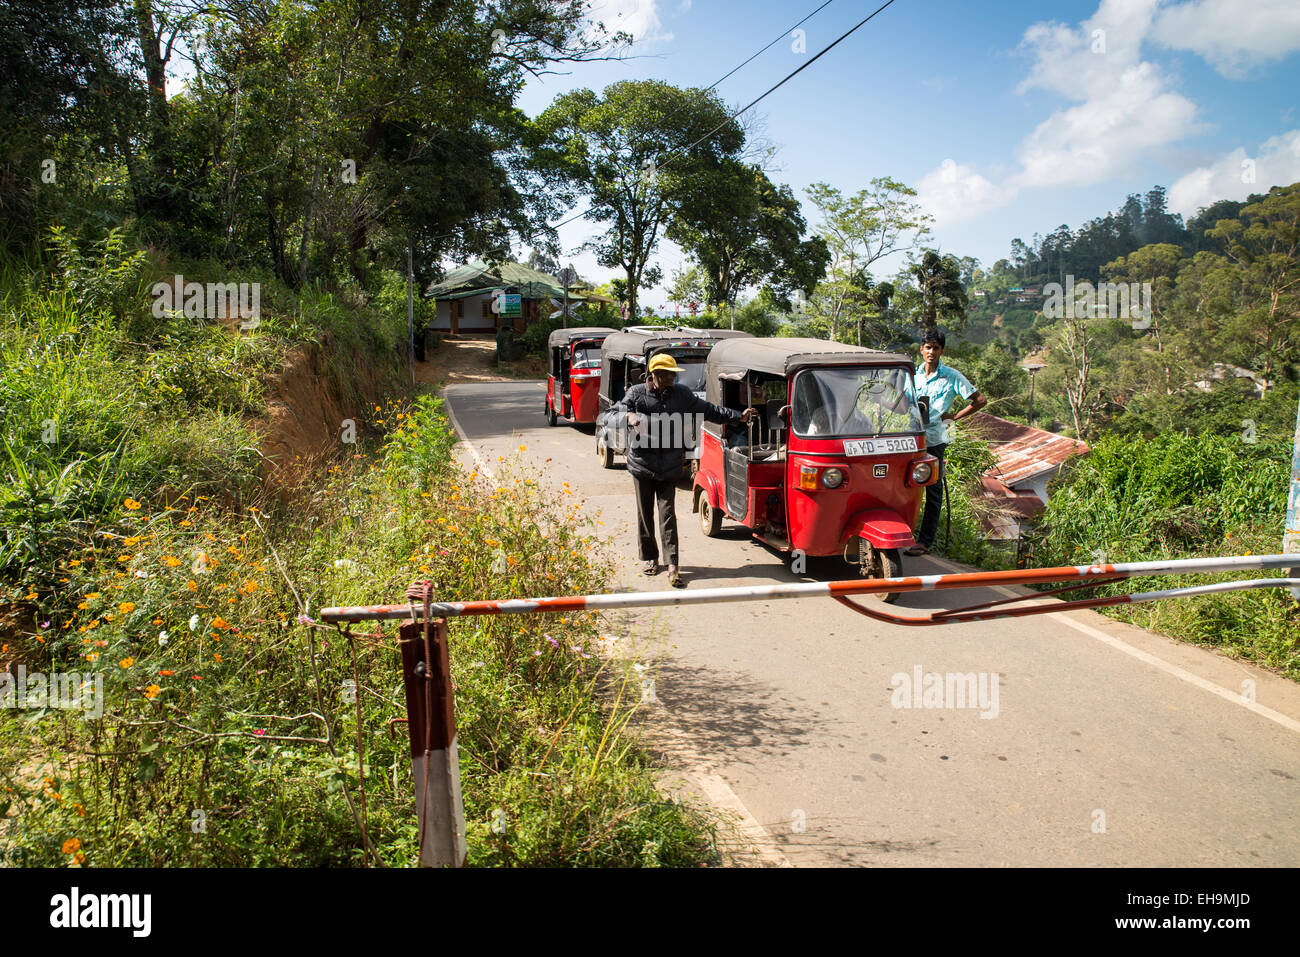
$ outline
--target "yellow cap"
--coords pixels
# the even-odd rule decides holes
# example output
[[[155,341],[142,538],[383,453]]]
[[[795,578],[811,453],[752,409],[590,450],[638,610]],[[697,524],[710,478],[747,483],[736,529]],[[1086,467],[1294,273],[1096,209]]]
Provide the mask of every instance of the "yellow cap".
[[[664,371],[676,374],[682,371],[680,367],[676,365],[674,358],[670,355],[666,354],[660,354],[652,358],[649,364],[649,372],[653,373],[659,371]]]

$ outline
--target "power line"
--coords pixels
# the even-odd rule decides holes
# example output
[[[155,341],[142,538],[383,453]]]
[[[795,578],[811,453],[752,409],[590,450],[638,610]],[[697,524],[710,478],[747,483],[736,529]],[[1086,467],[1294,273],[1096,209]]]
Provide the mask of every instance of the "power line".
[[[662,170],[680,153],[692,149],[711,136],[728,123],[751,108],[805,69],[896,1],[887,0],[881,6],[821,50],[806,62],[787,75],[766,91],[745,106],[738,110],[721,123],[682,150],[672,151],[665,163],[656,165],[656,169]]]

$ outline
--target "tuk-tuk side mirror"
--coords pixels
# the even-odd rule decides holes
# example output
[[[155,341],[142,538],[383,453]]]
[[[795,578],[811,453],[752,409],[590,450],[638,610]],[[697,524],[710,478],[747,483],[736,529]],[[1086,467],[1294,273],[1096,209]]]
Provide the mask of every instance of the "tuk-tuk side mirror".
[[[780,407],[776,412],[776,416],[781,422],[784,427],[788,428],[791,411],[791,406],[787,404]]]
[[[928,396],[922,396],[917,399],[923,423],[929,423],[930,400]]]

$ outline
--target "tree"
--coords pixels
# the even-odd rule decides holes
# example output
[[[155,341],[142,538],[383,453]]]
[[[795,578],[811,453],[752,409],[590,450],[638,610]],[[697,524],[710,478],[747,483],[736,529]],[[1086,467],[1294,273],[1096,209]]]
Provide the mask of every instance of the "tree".
[[[1284,187],[1273,187],[1265,198],[1242,209],[1239,219],[1221,221],[1208,235],[1225,243],[1227,255],[1242,268],[1244,307],[1238,314],[1234,324],[1239,333],[1254,343],[1267,387],[1278,365],[1295,362],[1300,312],[1300,183]]]
[[[694,303],[698,305],[705,301],[705,286],[703,277],[700,270],[697,266],[690,266],[685,268],[680,268],[674,271],[668,297],[670,302],[684,306]]]
[[[892,253],[912,248],[928,236],[933,219],[913,200],[917,191],[886,176],[871,179],[871,186],[846,199],[839,190],[824,183],[814,183],[806,192],[823,217],[817,230],[830,252],[830,275],[819,295],[826,303],[832,338],[837,336],[843,312],[859,274]]]
[[[1166,394],[1172,394],[1186,384],[1188,349],[1173,311],[1175,280],[1183,261],[1181,247],[1168,243],[1146,245],[1103,266],[1102,272],[1109,282],[1141,287],[1149,287],[1151,292],[1149,326],[1150,339],[1155,343],[1155,354],[1141,353],[1142,363],[1152,375],[1146,380],[1159,382]],[[1129,306],[1131,316],[1121,317],[1132,321],[1137,305],[1130,291]]]
[[[954,257],[941,255],[933,249],[925,249],[920,260],[909,267],[909,271],[915,281],[918,294],[914,307],[914,320],[925,330],[934,329],[942,319],[954,332],[964,326],[968,302],[960,277],[960,264]]]
[[[781,296],[793,289],[810,290],[825,271],[829,255],[821,238],[801,241],[806,226],[797,201],[788,186],[774,186],[760,167],[727,158],[715,169],[703,171],[687,182],[671,218],[666,235],[689,253],[701,266],[709,305],[734,305],[737,294],[746,287],[768,284]]]
[[[662,272],[650,263],[668,220],[694,177],[715,174],[724,161],[735,156],[743,145],[744,134],[715,93],[696,89],[683,89],[655,80],[617,82],[598,94],[586,89],[563,94],[538,118],[537,125],[549,144],[545,154],[538,153],[549,172],[588,199],[587,220],[608,225],[604,234],[585,245],[595,251],[599,264],[624,270],[630,314],[637,315],[638,290],[656,285]]]

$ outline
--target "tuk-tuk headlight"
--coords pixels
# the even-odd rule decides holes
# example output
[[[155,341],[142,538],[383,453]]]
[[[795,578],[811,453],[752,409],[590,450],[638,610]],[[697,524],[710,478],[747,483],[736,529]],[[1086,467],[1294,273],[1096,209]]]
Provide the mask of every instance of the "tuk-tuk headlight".
[[[822,480],[825,487],[831,489],[837,488],[843,483],[845,476],[843,471],[838,468],[828,468],[822,472]]]
[[[912,481],[921,486],[930,480],[933,470],[932,465],[927,462],[919,462],[914,465],[912,469]]]

